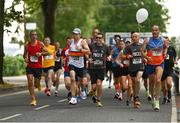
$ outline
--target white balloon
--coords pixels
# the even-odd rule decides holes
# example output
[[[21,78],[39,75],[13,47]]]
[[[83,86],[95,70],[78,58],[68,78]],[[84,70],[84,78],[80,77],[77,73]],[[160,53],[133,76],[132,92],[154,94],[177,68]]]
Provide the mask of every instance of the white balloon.
[[[142,8],[138,10],[136,14],[136,19],[138,23],[141,23],[145,21],[148,17],[148,11],[144,8]]]

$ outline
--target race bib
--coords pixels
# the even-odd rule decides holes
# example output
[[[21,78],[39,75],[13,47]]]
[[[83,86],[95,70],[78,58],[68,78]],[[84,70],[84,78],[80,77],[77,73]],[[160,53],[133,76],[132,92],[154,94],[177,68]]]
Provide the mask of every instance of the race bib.
[[[80,57],[72,57],[73,61],[78,62],[80,61]]]
[[[94,63],[94,66],[99,66],[103,65],[103,61],[97,60],[96,60],[92,63]]]
[[[157,51],[152,51],[152,55],[155,56],[161,56],[162,55],[162,51],[161,51],[155,50]]]
[[[55,61],[58,62],[60,62],[60,57],[56,57]]]
[[[47,55],[43,58],[46,60],[49,60],[53,58],[53,56],[51,55]]]
[[[142,59],[140,58],[134,58],[132,61],[133,64],[141,64],[142,63]]]
[[[30,61],[33,62],[38,62],[38,57],[36,56],[30,56]]]

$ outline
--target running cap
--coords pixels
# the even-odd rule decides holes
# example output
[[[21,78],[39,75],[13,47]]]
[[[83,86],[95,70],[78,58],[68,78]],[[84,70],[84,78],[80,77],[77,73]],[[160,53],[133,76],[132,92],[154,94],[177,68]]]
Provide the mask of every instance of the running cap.
[[[81,29],[77,28],[74,28],[73,33],[77,34],[81,34]]]

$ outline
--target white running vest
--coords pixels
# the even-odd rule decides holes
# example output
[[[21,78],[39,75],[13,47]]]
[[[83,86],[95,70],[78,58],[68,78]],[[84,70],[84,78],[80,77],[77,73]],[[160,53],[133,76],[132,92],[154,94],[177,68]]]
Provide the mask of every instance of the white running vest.
[[[84,66],[84,57],[79,57],[69,56],[69,65],[72,65],[78,68],[83,68]],[[80,51],[76,49],[77,46],[81,48],[82,48],[82,44],[81,46],[82,43],[81,43],[83,39],[80,39],[75,45],[74,40],[72,40],[69,50],[70,51]]]

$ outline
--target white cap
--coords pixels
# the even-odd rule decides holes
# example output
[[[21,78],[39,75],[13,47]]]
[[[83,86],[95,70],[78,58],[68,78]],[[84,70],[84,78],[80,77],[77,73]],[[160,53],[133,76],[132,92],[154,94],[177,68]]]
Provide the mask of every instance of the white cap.
[[[73,33],[77,34],[81,34],[81,30],[78,28],[74,28]]]

